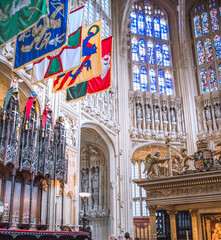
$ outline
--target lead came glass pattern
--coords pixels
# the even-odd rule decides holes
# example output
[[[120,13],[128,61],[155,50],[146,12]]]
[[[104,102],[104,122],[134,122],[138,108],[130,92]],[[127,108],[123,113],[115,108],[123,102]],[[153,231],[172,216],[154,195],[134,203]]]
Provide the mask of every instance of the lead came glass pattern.
[[[221,86],[221,64],[219,64],[218,68],[219,82]]]
[[[216,54],[216,58],[217,60],[221,58],[221,39],[219,35],[216,35],[214,38],[214,43]]]
[[[202,31],[201,27],[200,16],[195,16],[194,19],[194,24],[195,32],[195,36],[198,37],[202,36]]]
[[[202,21],[202,25],[203,35],[205,35],[209,33],[209,28],[208,15],[205,11],[204,13],[202,13],[201,17]]]
[[[141,89],[144,93],[144,91],[148,91],[147,72],[146,68],[143,66],[141,68]]]
[[[173,85],[173,79],[172,64],[171,53],[169,35],[168,22],[166,14],[157,6],[153,5],[153,1],[148,1],[140,0],[140,2],[132,5],[132,10],[130,14],[130,22],[129,26],[131,35],[131,47],[132,67],[133,89],[136,90],[155,92],[159,92],[161,94],[166,94],[170,95],[174,94]],[[166,84],[166,80],[165,75],[166,71],[170,71],[170,77],[168,81],[169,84]]]
[[[197,44],[197,49],[198,57],[199,65],[205,64],[205,54],[203,44],[200,40]]]
[[[212,92],[213,91],[217,90],[217,82],[215,73],[215,69],[213,67],[209,67],[208,76],[209,79],[208,80],[210,84],[210,88]]]
[[[195,5],[192,11],[192,19],[194,40],[195,50],[197,62],[198,74],[202,93],[210,92],[215,91],[221,89],[220,79],[221,43],[221,31],[220,27],[221,17],[221,1],[217,0],[201,0]]]
[[[145,35],[145,29],[144,22],[144,18],[143,14],[139,13],[138,16],[138,34],[143,35]]]
[[[142,39],[140,39],[139,42],[139,50],[140,62],[146,62],[146,52],[145,41]]]

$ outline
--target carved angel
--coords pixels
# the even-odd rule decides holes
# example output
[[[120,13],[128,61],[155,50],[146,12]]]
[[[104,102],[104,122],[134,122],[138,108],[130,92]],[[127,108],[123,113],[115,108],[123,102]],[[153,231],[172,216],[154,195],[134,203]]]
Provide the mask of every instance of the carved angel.
[[[163,163],[168,160],[170,159],[168,157],[164,159],[160,159],[161,154],[160,153],[158,150],[154,155],[150,154],[148,154],[145,160],[145,168],[143,172],[143,173],[147,172],[147,176],[150,176],[151,173],[151,176],[159,176],[161,175],[160,170],[159,163]]]

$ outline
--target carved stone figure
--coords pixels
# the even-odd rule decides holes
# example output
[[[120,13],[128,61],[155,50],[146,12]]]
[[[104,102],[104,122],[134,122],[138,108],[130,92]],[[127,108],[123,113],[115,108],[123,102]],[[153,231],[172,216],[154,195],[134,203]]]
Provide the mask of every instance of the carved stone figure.
[[[12,72],[11,77],[12,75],[12,79],[10,87],[14,88],[13,89],[13,91],[18,92],[19,83],[24,81],[22,79],[18,79]]]
[[[81,188],[83,192],[88,192],[89,182],[88,174],[86,169],[82,169],[82,175],[81,184]]]
[[[93,210],[97,210],[98,209],[98,205],[99,191],[99,173],[98,168],[95,168],[94,174],[93,172],[91,179],[92,183],[92,188],[93,194],[92,192],[93,204]]]
[[[147,105],[145,106],[146,114],[146,121],[152,120],[151,119],[151,111],[149,105]]]
[[[170,111],[171,117],[171,122],[174,123],[176,122],[175,109],[173,108],[172,107]]]
[[[221,117],[221,111],[220,106],[221,105],[217,104],[215,105],[214,106],[215,118],[218,119],[220,119]]]
[[[158,150],[154,155],[150,154],[148,154],[145,160],[145,168],[143,172],[143,173],[147,172],[147,177],[149,177],[160,176],[161,174],[160,170],[159,163],[163,163],[168,160],[170,159],[168,157],[164,159],[160,159],[161,154]]]
[[[137,120],[142,120],[142,111],[140,103],[139,105],[138,103],[136,107],[137,115]]]
[[[211,121],[212,120],[211,115],[211,110],[209,106],[207,106],[205,110],[206,120],[207,121]]]
[[[159,108],[160,107],[156,106],[154,108],[154,117],[155,121],[159,121]]]
[[[93,173],[91,178],[92,182],[92,185],[93,193],[98,193],[99,189],[99,173],[98,168],[95,168],[95,172]]]
[[[181,156],[176,155],[174,156],[173,163],[173,172],[176,173],[181,174],[189,169],[190,165],[188,164],[188,160],[194,160],[194,158],[193,157],[188,155],[187,152],[186,148],[182,148],[181,150],[181,154],[182,158],[179,157]]]
[[[167,122],[168,121],[167,112],[167,108],[164,106],[162,109],[162,118],[163,122]]]

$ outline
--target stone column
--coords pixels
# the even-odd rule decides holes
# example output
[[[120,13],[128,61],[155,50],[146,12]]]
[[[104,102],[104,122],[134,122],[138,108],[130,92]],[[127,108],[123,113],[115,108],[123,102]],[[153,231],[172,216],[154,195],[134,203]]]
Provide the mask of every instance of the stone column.
[[[177,236],[176,225],[176,216],[177,212],[175,211],[167,211],[170,217],[171,234],[171,240],[177,240]]]
[[[149,239],[152,240],[157,240],[156,222],[156,214],[157,206],[151,206],[149,207],[150,219],[150,224]]]
[[[193,240],[197,240],[199,239],[198,228],[198,210],[196,209],[192,209],[188,211],[191,213],[192,225],[192,232]]]

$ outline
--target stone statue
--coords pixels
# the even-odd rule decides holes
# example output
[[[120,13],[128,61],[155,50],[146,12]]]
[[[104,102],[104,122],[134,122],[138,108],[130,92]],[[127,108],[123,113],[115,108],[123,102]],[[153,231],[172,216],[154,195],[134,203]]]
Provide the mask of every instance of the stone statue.
[[[171,122],[173,123],[177,122],[176,121],[175,111],[174,108],[171,108],[170,115],[171,113]]]
[[[148,176],[151,177],[160,176],[161,174],[160,170],[159,163],[163,163],[168,160],[170,159],[168,157],[164,159],[160,159],[161,154],[160,153],[158,150],[154,155],[150,154],[148,154],[145,160],[145,168],[143,172],[143,173],[147,172],[147,178]]]
[[[163,122],[167,122],[168,121],[167,112],[167,108],[164,106],[162,109],[162,118]]]
[[[156,106],[154,108],[154,117],[155,121],[159,121],[159,108],[160,107]]]
[[[211,115],[211,110],[209,106],[207,106],[205,110],[206,120],[207,121],[211,121],[212,120]]]
[[[151,111],[149,105],[147,105],[145,106],[146,114],[146,121],[152,120],[151,119]]]
[[[190,165],[188,164],[188,160],[194,160],[194,158],[193,157],[188,155],[187,152],[186,148],[182,148],[181,150],[181,154],[182,158],[180,156],[176,155],[174,156],[173,163],[173,172],[176,173],[181,174],[189,169]]]
[[[220,106],[221,105],[217,104],[215,105],[214,106],[214,110],[216,119],[220,119],[221,117],[221,111]]]
[[[86,169],[82,169],[82,173],[81,186],[82,192],[88,192],[89,182],[88,174]]]
[[[92,191],[93,206],[93,210],[97,210],[98,209],[98,205],[99,191],[99,172],[98,168],[95,168],[94,174],[93,172],[91,179],[92,183],[92,190],[93,192]]]
[[[138,103],[136,107],[137,115],[137,120],[142,120],[142,111],[140,103],[139,105]]]

